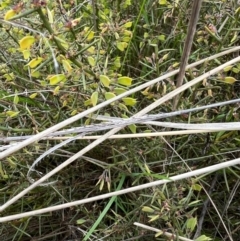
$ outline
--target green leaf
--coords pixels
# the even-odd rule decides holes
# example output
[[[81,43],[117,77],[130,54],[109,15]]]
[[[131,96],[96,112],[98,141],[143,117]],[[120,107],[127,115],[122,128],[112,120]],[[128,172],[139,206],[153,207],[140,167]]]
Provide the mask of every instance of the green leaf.
[[[133,98],[127,97],[122,99],[124,102],[126,106],[134,106],[137,102],[137,100]]]
[[[132,124],[127,127],[130,129],[133,134],[136,134],[136,130],[137,128],[135,124]]]
[[[111,82],[111,81],[108,76],[104,75],[100,75],[100,80],[104,87],[109,87],[109,86]]]
[[[132,82],[132,78],[126,77],[127,76],[118,78],[118,83],[125,86],[131,86]]]
[[[93,106],[97,106],[96,105],[98,101],[98,92],[94,92],[91,96],[91,101]]]

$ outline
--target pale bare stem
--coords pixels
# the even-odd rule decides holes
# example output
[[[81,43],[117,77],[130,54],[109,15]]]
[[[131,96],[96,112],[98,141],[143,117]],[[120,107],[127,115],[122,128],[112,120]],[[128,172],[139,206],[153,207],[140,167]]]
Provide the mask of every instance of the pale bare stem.
[[[136,222],[134,222],[134,225],[148,230],[153,231],[157,233],[158,233],[162,232],[162,235],[167,237],[171,239],[169,240],[174,240],[189,241],[195,241],[191,239],[190,239],[180,236],[178,236],[172,233],[166,232],[166,231],[155,228],[152,227],[147,225]]]

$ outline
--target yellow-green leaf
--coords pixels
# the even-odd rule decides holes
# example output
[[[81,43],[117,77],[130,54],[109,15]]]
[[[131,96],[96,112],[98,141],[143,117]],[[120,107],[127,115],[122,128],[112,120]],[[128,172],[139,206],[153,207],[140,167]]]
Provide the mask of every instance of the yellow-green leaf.
[[[189,219],[188,219],[186,223],[187,229],[188,229],[192,232],[195,228],[197,224],[197,218],[191,218]]]
[[[63,39],[59,37],[55,36],[54,37],[55,39],[60,42],[62,46],[66,49],[68,49],[69,48],[69,44]]]
[[[49,23],[51,23],[52,25],[53,21],[53,9],[51,12],[49,8],[47,8],[48,17]]]
[[[66,72],[71,73],[72,69],[72,68],[68,60],[62,60],[62,64],[64,69]]]
[[[238,68],[234,67],[232,68],[232,72],[237,73],[239,73],[240,71]]]
[[[73,116],[77,114],[78,113],[76,109],[72,111],[70,115]]]
[[[15,117],[21,112],[17,111],[8,111],[6,112],[7,116],[8,116],[12,118],[13,117]]]
[[[38,94],[39,93],[34,93],[30,95],[29,98],[34,99]]]
[[[231,43],[232,43],[236,40],[238,36],[238,32],[235,32],[233,37],[230,42]]]
[[[205,235],[201,235],[201,236],[194,240],[197,241],[209,241],[213,240]],[[240,9],[240,8],[239,7],[239,9]]]
[[[108,100],[112,98],[116,97],[116,95],[114,93],[110,92],[106,92],[105,95],[105,99]]]
[[[94,92],[91,96],[91,101],[93,106],[97,106],[96,105],[98,101],[98,92]]]
[[[123,25],[125,28],[130,28],[132,26],[132,22],[128,22]]]
[[[224,80],[225,83],[232,84],[236,82],[237,80],[233,77],[225,77]]]
[[[86,33],[87,37],[87,41],[91,41],[94,37],[94,34],[96,34],[92,31]]]
[[[79,219],[75,222],[79,225],[82,224],[86,222],[87,221],[83,219]]]
[[[233,67],[233,65],[230,65],[226,67],[222,70],[225,72],[226,72],[230,71]]]
[[[90,56],[87,58],[89,63],[93,68],[96,64],[95,59],[92,57]]]
[[[146,206],[143,206],[142,211],[144,212],[153,213],[155,210],[150,207]]]
[[[202,187],[201,185],[197,184],[193,184],[192,187],[193,190],[197,191],[201,191]]]
[[[165,41],[165,35],[159,35],[158,38],[160,41]]]
[[[160,215],[154,215],[152,216],[148,216],[152,219],[149,220],[149,222],[152,222],[160,218]]]
[[[31,68],[34,68],[38,65],[43,61],[43,58],[39,57],[37,58],[35,58],[30,61],[27,65],[28,66]]]
[[[131,86],[132,82],[132,78],[126,77],[122,77],[118,78],[118,83],[125,86]]]
[[[26,36],[19,41],[20,47],[21,50],[30,49],[31,45],[35,42],[35,38],[32,36]]]
[[[162,5],[166,5],[167,4],[167,0],[159,0],[159,4]]]
[[[162,235],[163,233],[163,231],[160,231],[156,233],[155,236],[156,237],[158,237]]]
[[[120,51],[124,51],[127,46],[127,43],[125,42],[117,42],[117,47]]]
[[[137,128],[135,124],[132,124],[127,127],[130,129],[133,134],[136,134],[136,130]]]
[[[128,110],[127,106],[121,103],[119,103],[118,106],[121,110],[125,111],[129,111]]]
[[[165,54],[162,58],[162,60],[166,60],[167,59],[169,54]]]
[[[84,102],[84,106],[88,106],[93,104],[92,103],[91,99],[89,99]]]
[[[60,90],[60,86],[56,86],[53,92],[53,95],[58,95]]]
[[[122,88],[114,88],[114,92],[118,95],[122,94],[122,93],[126,92],[126,90]]]
[[[7,73],[2,76],[5,77],[7,81],[11,81],[15,79],[14,73]]]
[[[30,53],[32,53],[28,50],[23,50],[25,51],[22,51],[24,59],[29,59],[30,57]]]
[[[12,18],[16,15],[16,12],[12,9],[10,10],[8,10],[5,15],[4,18],[4,20],[8,20]]]
[[[91,54],[95,54],[96,50],[95,52],[95,48],[96,47],[92,46],[88,48],[87,51],[88,52]]]
[[[137,103],[136,99],[128,97],[121,99],[124,101],[125,105],[129,106],[133,106]]]
[[[114,65],[116,68],[120,68],[121,66],[120,57],[117,57],[114,61]]]
[[[13,103],[16,104],[18,104],[19,100],[19,98],[17,94],[14,96],[14,98]]]
[[[123,36],[128,36],[132,37],[132,31],[126,30],[124,30],[123,34],[125,35]]]
[[[50,80],[50,85],[55,85],[62,81],[65,81],[66,80],[66,76],[63,74],[59,74],[57,75],[52,76],[48,79]]]
[[[39,71],[32,71],[31,74],[31,76],[37,78],[41,76],[39,75],[41,75]]]
[[[100,75],[100,80],[104,87],[109,87],[109,86],[111,82],[111,81],[108,76],[104,75]]]

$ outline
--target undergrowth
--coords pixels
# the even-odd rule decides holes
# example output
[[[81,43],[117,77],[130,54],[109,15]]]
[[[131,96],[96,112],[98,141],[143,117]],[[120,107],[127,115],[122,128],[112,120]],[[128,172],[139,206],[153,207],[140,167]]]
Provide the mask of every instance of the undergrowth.
[[[130,0],[118,1],[95,0],[89,1],[17,1],[5,0],[0,3],[0,64],[0,115],[1,147],[15,143],[6,141],[3,137],[13,137],[34,135],[83,111],[162,75],[178,68],[187,32],[187,27],[191,11],[191,1],[172,1],[140,0],[136,2]],[[235,166],[214,173],[150,188],[82,205],[3,223],[0,228],[0,240],[152,240],[156,234],[133,225],[135,221],[193,240],[200,218],[205,217],[201,230],[202,240],[237,240],[239,236],[239,209],[238,205],[239,167]],[[167,179],[172,176],[240,157],[238,148],[240,139],[238,130],[173,136],[107,140],[52,177],[47,181],[57,181],[50,185],[37,187],[1,213],[2,217],[78,200],[162,179]],[[192,63],[238,45],[239,8],[233,1],[204,1],[202,6],[189,62]],[[41,140],[5,158],[0,163],[0,203],[2,204],[30,185],[27,176],[29,168],[38,157],[59,143],[59,140]],[[186,109],[239,98],[240,88],[237,80],[240,69],[238,62],[181,93],[178,109]],[[96,114],[114,117],[128,118],[176,88],[175,76],[157,83],[99,110]],[[231,104],[162,120],[186,123],[206,123],[235,122],[239,121],[239,104]],[[37,170],[30,176],[35,180],[47,173],[89,144],[92,140],[75,140],[47,156],[37,166]],[[206,62],[199,67],[189,69],[186,73],[184,81],[186,83],[235,57],[239,53],[233,53]],[[170,129],[142,124],[133,124],[120,131],[120,134],[162,131]],[[70,128],[99,123],[93,116],[89,115],[65,128]],[[173,104],[171,99],[150,113],[173,112]],[[209,199],[208,192],[216,208],[211,203],[206,206],[206,213],[203,217],[204,202]],[[158,233],[156,240],[167,240],[164,234]],[[223,226],[224,222],[229,232]]]

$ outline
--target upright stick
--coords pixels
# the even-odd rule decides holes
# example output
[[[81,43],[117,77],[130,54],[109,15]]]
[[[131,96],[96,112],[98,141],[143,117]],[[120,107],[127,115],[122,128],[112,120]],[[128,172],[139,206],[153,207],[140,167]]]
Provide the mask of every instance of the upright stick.
[[[185,75],[185,71],[188,61],[195,33],[200,11],[202,3],[202,0],[193,0],[191,15],[190,20],[188,26],[187,36],[185,41],[183,53],[181,58],[180,69],[177,79],[176,87],[178,88],[179,87],[182,85],[184,76]],[[173,107],[174,111],[176,109],[179,97],[179,96],[174,97]]]

